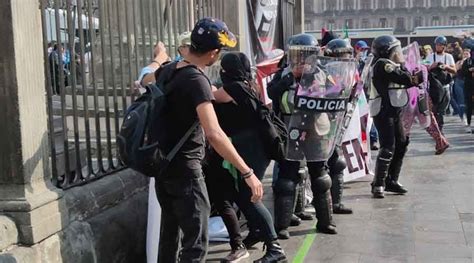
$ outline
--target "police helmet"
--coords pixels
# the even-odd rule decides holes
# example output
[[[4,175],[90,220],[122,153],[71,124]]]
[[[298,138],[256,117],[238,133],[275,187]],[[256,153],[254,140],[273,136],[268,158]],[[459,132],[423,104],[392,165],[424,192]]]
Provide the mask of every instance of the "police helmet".
[[[315,37],[309,34],[306,34],[302,33],[304,34],[299,34],[291,36],[288,41],[288,46],[315,46],[315,47],[319,46],[318,42]]]
[[[324,49],[325,56],[334,57],[338,57],[344,54],[351,54],[353,53],[353,49],[349,42],[345,40],[341,39],[332,39],[326,46],[325,51]]]
[[[378,36],[373,42],[372,45],[372,52],[376,58],[389,58],[392,52],[392,49],[396,47],[401,47],[401,44],[399,40],[393,36],[389,35]]]
[[[444,46],[446,46],[448,41],[447,42],[447,38],[444,36],[440,36],[436,37],[434,42],[436,46],[436,44],[438,44]]]
[[[462,46],[462,48],[467,49],[471,49],[469,50],[474,51],[474,38],[467,38],[463,41]]]

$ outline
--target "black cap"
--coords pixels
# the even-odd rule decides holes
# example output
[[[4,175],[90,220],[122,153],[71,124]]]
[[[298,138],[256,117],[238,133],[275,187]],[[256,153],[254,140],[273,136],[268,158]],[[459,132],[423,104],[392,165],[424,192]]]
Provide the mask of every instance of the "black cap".
[[[208,18],[201,19],[197,22],[191,34],[191,43],[192,47],[199,51],[206,52],[214,49],[231,48],[236,47],[237,41],[233,33],[229,31],[228,27],[223,21],[213,18]]]

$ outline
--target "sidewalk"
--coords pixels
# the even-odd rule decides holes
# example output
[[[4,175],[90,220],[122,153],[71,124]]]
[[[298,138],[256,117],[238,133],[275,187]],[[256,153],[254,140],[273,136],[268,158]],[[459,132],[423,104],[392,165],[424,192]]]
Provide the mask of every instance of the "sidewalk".
[[[406,196],[387,194],[385,199],[372,199],[369,186],[371,176],[346,184],[344,201],[346,205],[354,209],[354,215],[334,215],[339,235],[326,235],[313,232],[315,222],[306,222],[299,227],[291,228],[292,239],[281,242],[287,253],[291,262],[326,262],[357,263],[388,262],[473,263],[474,249],[474,135],[466,134],[458,118],[448,117],[445,126],[445,133],[452,146],[441,156],[434,155],[434,143],[427,133],[415,124],[400,181],[410,190]],[[207,262],[217,262],[227,254],[229,249],[228,244],[211,244]],[[257,249],[251,250],[251,256],[247,263],[264,255],[259,244]],[[271,207],[271,195],[267,195],[264,201]],[[265,192],[270,194],[269,181]]]

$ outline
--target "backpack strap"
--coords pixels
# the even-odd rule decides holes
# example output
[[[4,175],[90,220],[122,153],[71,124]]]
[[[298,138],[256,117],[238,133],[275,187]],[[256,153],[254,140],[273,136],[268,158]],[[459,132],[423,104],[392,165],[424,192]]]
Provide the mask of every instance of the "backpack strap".
[[[190,136],[193,131],[198,127],[199,123],[199,121],[195,121],[191,127],[189,128],[185,134],[173,148],[167,155],[166,158],[167,161],[171,162],[171,161],[187,140]]]

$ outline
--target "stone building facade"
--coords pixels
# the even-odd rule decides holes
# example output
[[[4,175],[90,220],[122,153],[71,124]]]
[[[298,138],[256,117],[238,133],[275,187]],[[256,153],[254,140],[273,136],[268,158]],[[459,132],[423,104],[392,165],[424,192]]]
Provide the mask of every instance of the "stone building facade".
[[[329,29],[340,29],[347,25],[349,29],[386,28],[393,28],[395,33],[402,34],[406,34],[412,32],[416,27],[427,26],[435,26],[474,25],[474,0],[307,0],[305,3],[305,30],[319,30],[323,27]]]

